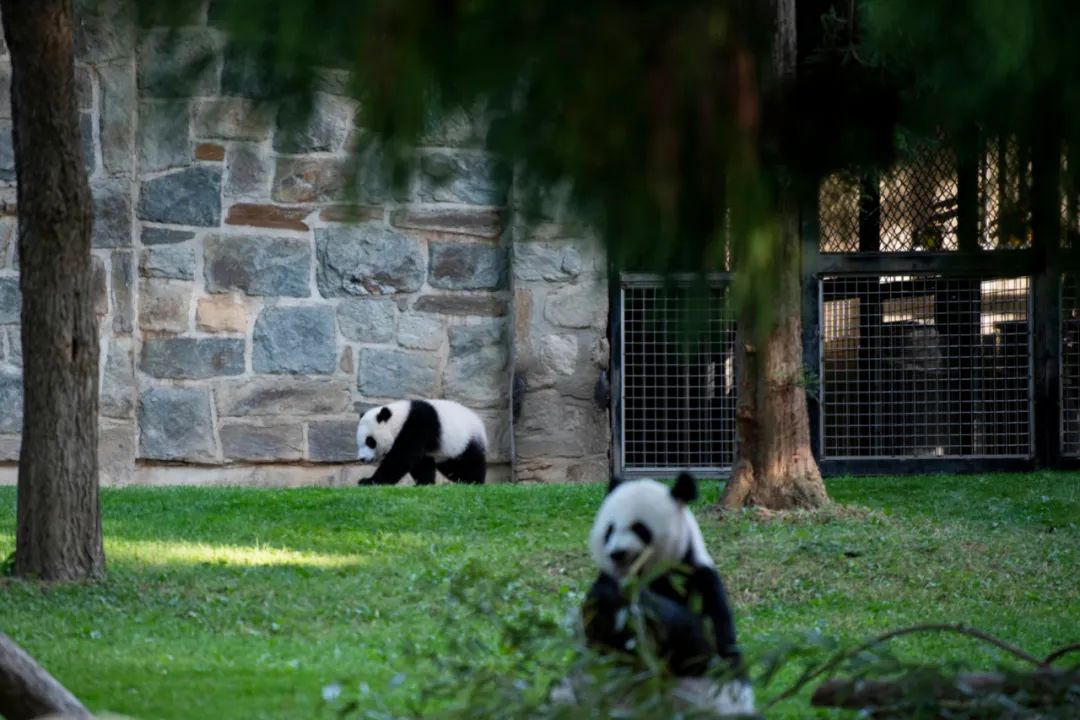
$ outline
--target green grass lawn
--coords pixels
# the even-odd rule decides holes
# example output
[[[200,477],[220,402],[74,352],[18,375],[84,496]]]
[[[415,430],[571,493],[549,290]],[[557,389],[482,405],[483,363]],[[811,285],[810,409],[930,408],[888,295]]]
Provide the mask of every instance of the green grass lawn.
[[[103,493],[108,581],[71,587],[47,587],[0,579],[0,628],[21,643],[91,708],[150,718],[299,718],[325,714],[320,692],[335,681],[353,695],[362,682],[371,690],[361,702],[398,704],[429,682],[434,669],[415,660],[479,629],[475,622],[447,622],[449,588],[481,569],[494,584],[516,578],[509,596],[555,619],[567,616],[591,580],[585,537],[604,487],[596,485],[317,489],[285,490],[169,488],[108,490]],[[733,600],[741,639],[751,657],[809,630],[852,643],[888,629],[916,622],[966,622],[1040,655],[1080,636],[1080,476],[1062,473],[832,480],[827,485],[834,500],[868,511],[768,520],[750,514],[722,519],[705,509],[718,493],[710,482],[697,512]],[[1002,655],[961,637],[921,636],[897,641],[896,649],[912,658],[956,659],[987,670],[1002,662]],[[0,558],[14,547],[15,489],[0,487]],[[805,696],[787,702],[772,717],[809,717]],[[758,690],[759,698],[774,694],[780,686]],[[569,643],[569,630],[554,641]]]

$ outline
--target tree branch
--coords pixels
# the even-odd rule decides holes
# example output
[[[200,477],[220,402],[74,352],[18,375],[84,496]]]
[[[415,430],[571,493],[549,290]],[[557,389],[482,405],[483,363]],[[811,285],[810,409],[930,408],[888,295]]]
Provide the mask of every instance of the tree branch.
[[[91,715],[79,701],[17,644],[0,631],[0,715],[9,720],[29,720],[52,714],[62,714],[69,717],[92,719]]]

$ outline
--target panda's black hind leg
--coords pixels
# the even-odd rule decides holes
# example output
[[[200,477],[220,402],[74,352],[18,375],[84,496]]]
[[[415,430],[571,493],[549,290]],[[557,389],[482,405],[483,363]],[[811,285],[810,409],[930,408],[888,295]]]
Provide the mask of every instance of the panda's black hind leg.
[[[437,464],[436,466],[440,472],[452,481],[470,484],[483,484],[486,477],[486,457],[483,448],[474,441],[468,444],[464,452],[460,455]]]
[[[435,483],[436,462],[429,456],[423,456],[414,463],[409,473],[413,478],[417,485],[431,485]]]

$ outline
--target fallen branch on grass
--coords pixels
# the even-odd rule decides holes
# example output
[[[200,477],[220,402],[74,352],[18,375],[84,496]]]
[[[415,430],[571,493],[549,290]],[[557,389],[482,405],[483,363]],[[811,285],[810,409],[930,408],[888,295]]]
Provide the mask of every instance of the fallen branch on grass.
[[[0,631],[0,715],[9,720],[28,720],[54,714],[74,718],[92,718],[90,714],[80,702],[16,643]]]

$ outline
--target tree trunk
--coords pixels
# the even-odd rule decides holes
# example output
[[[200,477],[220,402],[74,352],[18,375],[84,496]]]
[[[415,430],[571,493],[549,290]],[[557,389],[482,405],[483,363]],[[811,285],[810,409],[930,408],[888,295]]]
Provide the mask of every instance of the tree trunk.
[[[751,505],[773,509],[816,508],[829,502],[810,444],[809,420],[803,379],[799,247],[797,209],[782,204],[780,210],[780,240],[774,261],[777,277],[770,327],[760,346],[755,344],[753,318],[745,314],[737,324],[735,361],[737,380],[736,426],[738,441],[738,452],[732,475],[720,499],[721,507],[736,508]]]
[[[752,505],[773,509],[816,508],[829,502],[810,444],[809,420],[804,389],[801,335],[801,278],[798,203],[790,187],[780,187],[776,205],[778,237],[772,261],[776,279],[768,331],[760,338],[753,337],[756,330],[752,307],[738,318],[735,341],[737,386],[736,421],[738,452],[732,475],[720,499],[721,507],[734,508]],[[796,67],[795,0],[772,0],[776,27],[772,66],[781,79],[793,77]]]
[[[90,714],[79,701],[12,640],[0,632],[0,716],[12,720],[29,720],[47,715],[62,714],[66,717],[81,718],[90,718]]]
[[[80,143],[74,75],[72,0],[0,0],[4,29],[11,56],[13,131],[16,164],[22,303],[21,333],[24,356],[24,416],[17,492],[16,575],[51,580],[72,580],[101,576],[104,572],[97,471],[98,339],[92,300],[91,242],[92,210]]]

